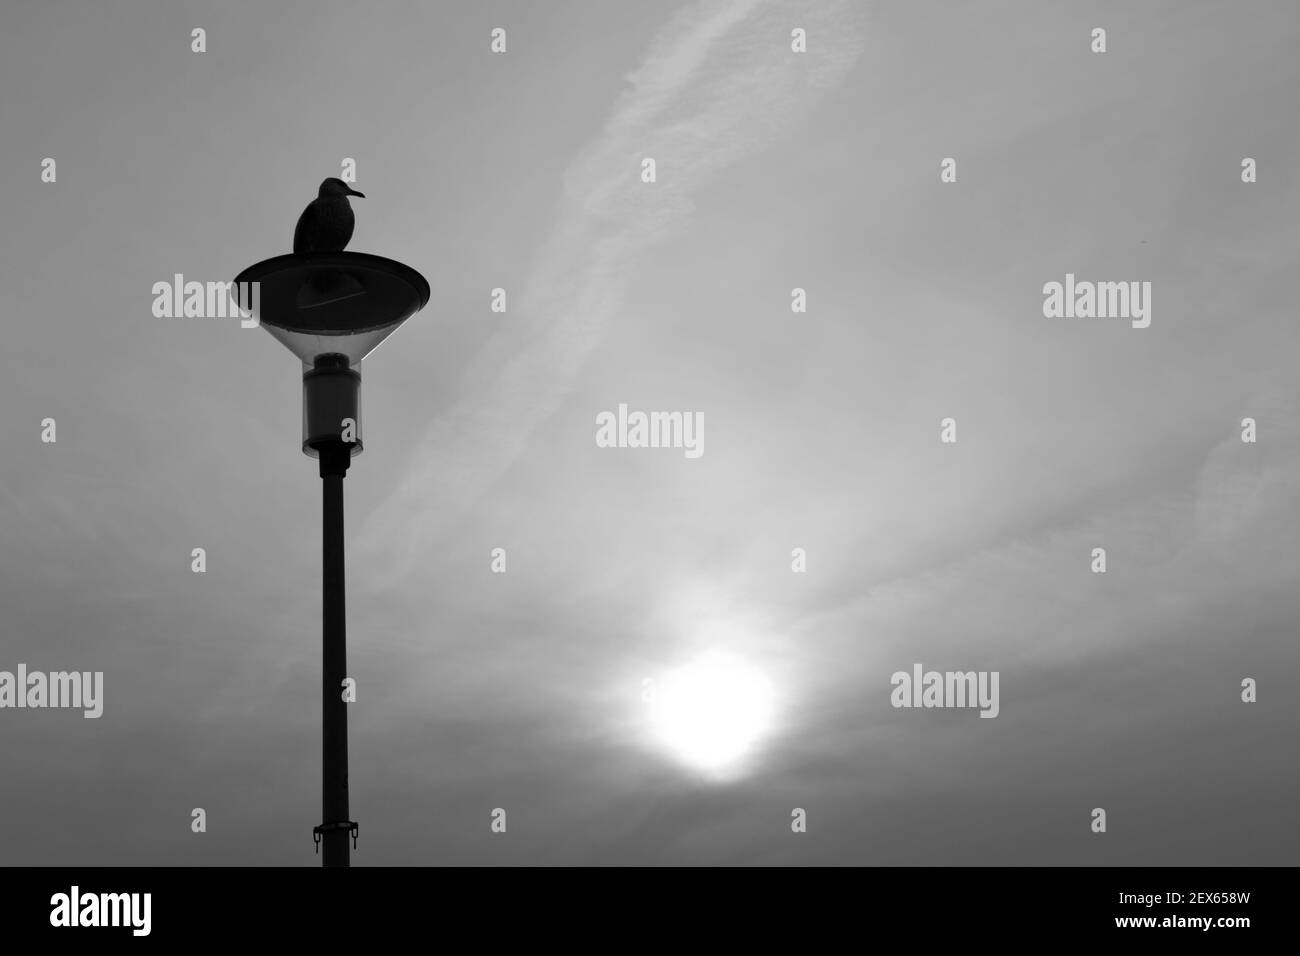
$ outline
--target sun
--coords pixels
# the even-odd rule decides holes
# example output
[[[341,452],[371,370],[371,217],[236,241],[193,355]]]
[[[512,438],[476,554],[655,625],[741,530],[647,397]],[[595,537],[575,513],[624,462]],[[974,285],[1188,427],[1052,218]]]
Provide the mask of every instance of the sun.
[[[769,729],[773,718],[774,702],[771,685],[759,671],[741,659],[721,652],[710,652],[656,680],[649,702],[651,727],[657,741],[683,763],[708,775],[722,777],[736,773]]]

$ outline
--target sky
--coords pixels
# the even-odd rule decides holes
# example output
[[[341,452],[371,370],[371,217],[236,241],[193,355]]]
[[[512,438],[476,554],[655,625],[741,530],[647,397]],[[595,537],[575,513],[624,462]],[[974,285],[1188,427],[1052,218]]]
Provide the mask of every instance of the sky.
[[[1292,253],[1300,239],[1300,136],[1293,121],[1300,19],[1294,3],[855,2],[513,3],[53,2],[9,4],[0,15],[3,343],[0,353],[0,669],[103,671],[103,712],[0,708],[0,865],[316,865],[310,829],[320,821],[320,479],[301,449],[301,363],[265,332],[230,319],[155,317],[154,282],[228,280],[252,262],[289,252],[297,214],[346,157],[356,160],[355,249],[406,262],[430,281],[430,303],[362,363],[364,444],[346,483],[351,811],[361,830],[353,865],[1275,865],[1296,863],[1297,736],[1300,480]],[[892,706],[892,675],[913,669],[999,673],[999,712]],[[1151,323],[1044,315],[1045,283],[1082,280],[1151,282]],[[620,406],[703,416],[703,453],[598,445],[597,416]],[[736,680],[762,698],[725,767],[694,760],[711,723],[748,714]],[[702,682],[705,712],[663,710]]]

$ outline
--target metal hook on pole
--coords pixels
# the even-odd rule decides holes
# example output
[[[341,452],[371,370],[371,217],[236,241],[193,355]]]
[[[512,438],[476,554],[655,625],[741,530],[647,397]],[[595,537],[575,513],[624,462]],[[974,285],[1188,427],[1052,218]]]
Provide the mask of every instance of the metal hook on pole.
[[[322,837],[325,833],[342,830],[349,832],[352,838],[353,848],[356,849],[359,832],[359,823],[352,820],[332,823],[322,824],[313,828],[313,838],[317,855],[319,853]]]

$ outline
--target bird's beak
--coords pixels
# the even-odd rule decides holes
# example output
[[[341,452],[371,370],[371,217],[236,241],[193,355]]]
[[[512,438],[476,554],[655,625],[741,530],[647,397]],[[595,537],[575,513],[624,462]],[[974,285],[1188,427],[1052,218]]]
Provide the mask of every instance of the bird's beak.
[[[349,188],[347,194],[348,195],[357,197],[361,198],[365,198],[365,194],[361,192]]]

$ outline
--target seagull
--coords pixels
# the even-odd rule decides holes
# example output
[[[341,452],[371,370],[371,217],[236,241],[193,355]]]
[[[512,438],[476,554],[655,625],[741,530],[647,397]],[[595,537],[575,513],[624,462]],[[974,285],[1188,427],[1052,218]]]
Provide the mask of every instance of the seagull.
[[[365,194],[352,189],[343,180],[336,178],[326,178],[320,185],[317,198],[307,205],[299,219],[295,230],[293,248],[294,253],[327,252],[342,252],[352,237],[354,226],[354,214],[347,197],[352,196],[365,198]]]

